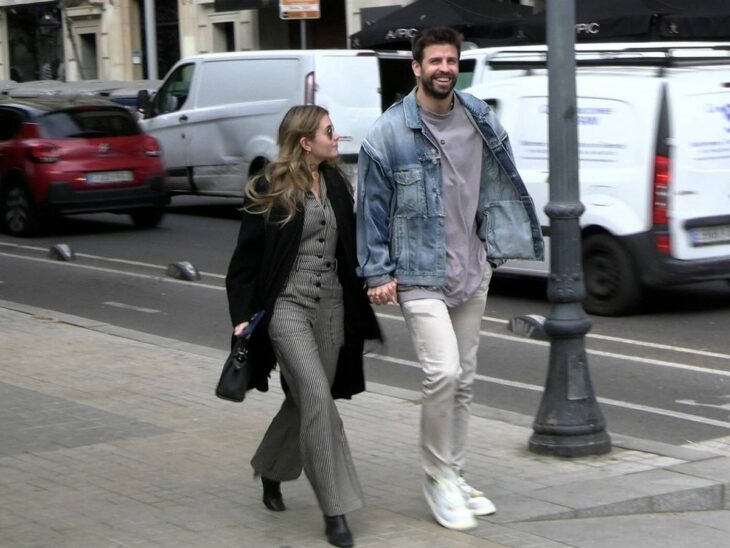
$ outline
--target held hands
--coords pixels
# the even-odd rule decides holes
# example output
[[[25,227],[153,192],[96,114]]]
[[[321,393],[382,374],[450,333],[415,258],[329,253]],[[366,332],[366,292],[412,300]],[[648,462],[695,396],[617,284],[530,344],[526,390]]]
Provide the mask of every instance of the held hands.
[[[248,324],[250,322],[242,322],[234,327],[234,335],[236,336],[240,336],[240,335]]]
[[[376,287],[369,288],[367,292],[370,302],[377,305],[393,303],[394,304],[398,304],[397,295],[397,280],[394,279],[386,283]]]

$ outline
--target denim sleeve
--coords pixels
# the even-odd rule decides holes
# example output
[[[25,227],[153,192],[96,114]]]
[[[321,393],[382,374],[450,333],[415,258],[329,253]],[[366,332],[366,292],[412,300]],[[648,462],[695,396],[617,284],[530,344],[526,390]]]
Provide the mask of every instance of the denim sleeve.
[[[390,212],[394,189],[392,181],[386,174],[382,164],[375,160],[373,156],[366,151],[366,142],[359,153],[358,166],[358,195],[356,213],[357,252],[359,265],[358,274],[365,279],[368,287],[376,287],[392,280],[395,269],[395,263],[390,252]]]

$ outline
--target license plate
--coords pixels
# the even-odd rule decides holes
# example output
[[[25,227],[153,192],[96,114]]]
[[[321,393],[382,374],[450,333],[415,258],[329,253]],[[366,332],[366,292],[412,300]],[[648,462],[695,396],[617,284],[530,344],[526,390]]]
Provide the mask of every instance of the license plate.
[[[134,177],[132,171],[126,170],[118,170],[116,171],[90,172],[86,174],[87,183],[92,184],[100,184],[119,183],[134,182]]]
[[[730,225],[721,225],[717,226],[700,227],[691,229],[689,233],[691,241],[693,246],[700,246],[726,243],[730,243]]]

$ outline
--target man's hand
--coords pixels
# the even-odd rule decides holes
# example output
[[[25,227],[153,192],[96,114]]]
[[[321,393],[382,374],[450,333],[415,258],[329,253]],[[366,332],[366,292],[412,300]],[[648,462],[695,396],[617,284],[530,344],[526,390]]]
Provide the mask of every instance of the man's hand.
[[[397,296],[397,280],[394,279],[384,284],[376,287],[369,288],[367,292],[370,302],[377,305],[391,303],[396,304],[398,303]]]

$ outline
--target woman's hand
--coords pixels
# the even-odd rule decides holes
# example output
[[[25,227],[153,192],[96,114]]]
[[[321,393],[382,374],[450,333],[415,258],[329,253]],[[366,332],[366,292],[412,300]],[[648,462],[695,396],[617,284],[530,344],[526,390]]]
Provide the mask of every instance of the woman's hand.
[[[248,324],[250,322],[242,322],[234,327],[234,335],[236,336],[240,336],[240,335]]]
[[[397,305],[397,280],[395,279],[376,287],[372,287],[367,290],[367,294],[371,303],[378,305],[392,303]]]

